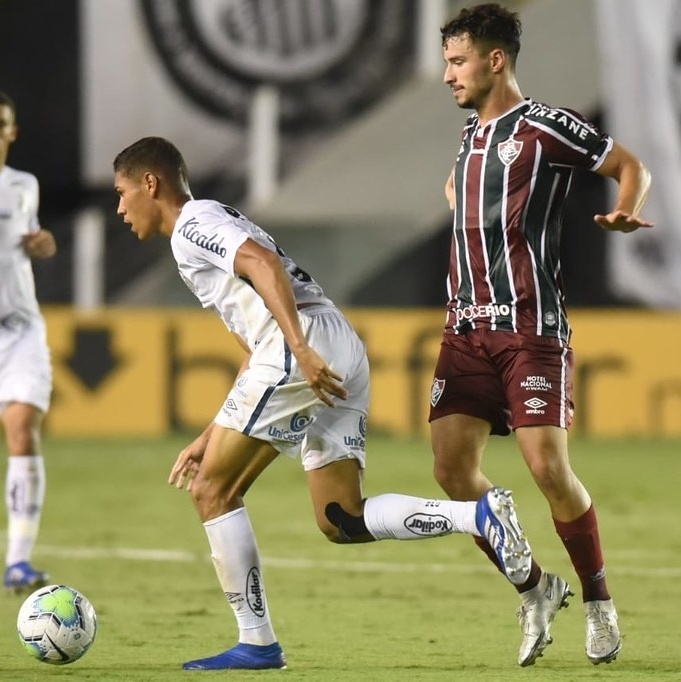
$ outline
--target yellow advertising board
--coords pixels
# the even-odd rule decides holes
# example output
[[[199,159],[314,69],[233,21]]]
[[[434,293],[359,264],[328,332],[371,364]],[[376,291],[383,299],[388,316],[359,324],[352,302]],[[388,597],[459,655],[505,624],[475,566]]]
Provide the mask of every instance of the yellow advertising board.
[[[572,345],[576,356],[575,386],[576,420],[575,426],[580,433],[598,436],[642,436],[681,437],[681,315],[677,313],[594,310],[574,312],[571,316],[573,335]]]
[[[54,369],[53,403],[45,426],[48,433],[61,436],[158,436],[173,430],[202,430],[218,411],[243,359],[243,352],[216,316],[195,309],[109,309],[83,314],[68,308],[45,308]],[[572,312],[571,321],[574,328],[576,431],[589,436],[681,436],[681,363],[675,349],[681,348],[681,314],[600,310]],[[367,345],[372,371],[370,426],[373,431],[402,436],[427,434],[428,403],[433,370],[437,357],[444,314],[442,310],[392,309],[353,309],[346,312]]]

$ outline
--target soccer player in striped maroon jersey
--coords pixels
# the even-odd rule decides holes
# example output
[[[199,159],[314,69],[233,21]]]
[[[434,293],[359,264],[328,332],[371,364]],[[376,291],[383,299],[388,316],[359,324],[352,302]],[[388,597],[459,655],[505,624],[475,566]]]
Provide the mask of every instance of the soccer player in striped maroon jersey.
[[[596,514],[589,494],[570,466],[567,434],[572,418],[573,354],[569,344],[571,333],[563,301],[559,248],[564,207],[574,168],[584,168],[618,181],[618,194],[612,211],[594,218],[600,228],[625,232],[653,226],[638,216],[650,186],[650,173],[636,157],[573,110],[551,107],[524,97],[516,81],[515,66],[520,46],[521,24],[518,15],[496,4],[484,4],[463,10],[441,29],[445,65],[444,80],[459,107],[473,110],[465,124],[455,164],[444,190],[454,215],[448,282],[448,313],[432,388],[430,416],[435,478],[451,499],[474,500],[493,485],[480,468],[490,434],[507,435],[513,430],[527,466],[549,505],[553,521],[581,583],[586,619],[586,655],[593,664],[613,661],[622,647],[617,616],[607,585]],[[545,571],[534,561],[528,580],[517,588],[522,601],[518,613],[523,636],[517,663],[531,666],[551,641],[551,622],[572,593],[566,580]],[[497,563],[484,538],[476,538],[478,545]]]

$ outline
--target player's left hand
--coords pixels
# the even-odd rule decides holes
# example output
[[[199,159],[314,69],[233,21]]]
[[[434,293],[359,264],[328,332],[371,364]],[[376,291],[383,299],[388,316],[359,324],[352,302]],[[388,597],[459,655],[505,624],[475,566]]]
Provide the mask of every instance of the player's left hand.
[[[198,473],[205,450],[205,445],[198,438],[181,451],[172,469],[168,480],[169,484],[174,485],[179,489],[185,488],[188,492],[191,491],[191,486],[194,476]]]
[[[334,396],[345,400],[348,394],[346,389],[341,385],[342,377],[332,370],[321,357],[311,348],[309,347],[302,352],[297,353],[296,357],[302,373],[311,389],[320,400],[332,408],[335,404],[330,396]]]
[[[654,223],[642,219],[620,210],[617,210],[605,215],[595,215],[594,220],[602,228],[610,231],[631,232],[642,227],[649,228],[654,226]]]
[[[54,237],[50,231],[41,229],[39,231],[27,234],[22,237],[22,245],[26,253],[29,257],[43,259],[50,258],[56,254],[56,243]]]

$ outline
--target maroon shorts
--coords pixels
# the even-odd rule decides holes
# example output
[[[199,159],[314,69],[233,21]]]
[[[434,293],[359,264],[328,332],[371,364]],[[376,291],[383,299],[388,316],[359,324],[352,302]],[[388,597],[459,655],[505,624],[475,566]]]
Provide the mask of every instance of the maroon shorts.
[[[571,348],[555,338],[478,328],[460,335],[448,332],[444,334],[431,391],[430,421],[452,414],[464,414],[490,421],[492,434],[506,435],[517,428],[527,426],[553,425],[568,429],[572,421],[573,411],[573,353]]]

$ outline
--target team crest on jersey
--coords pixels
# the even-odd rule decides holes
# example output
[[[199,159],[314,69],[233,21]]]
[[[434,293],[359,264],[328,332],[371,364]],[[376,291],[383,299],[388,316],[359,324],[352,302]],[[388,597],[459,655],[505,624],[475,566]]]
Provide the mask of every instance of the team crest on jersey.
[[[430,401],[432,406],[435,407],[437,404],[444,391],[445,384],[445,380],[435,378],[432,385],[431,390],[431,394]]]
[[[497,149],[499,158],[505,166],[509,166],[519,155],[522,149],[523,143],[515,140],[512,136],[503,142],[499,143]]]

